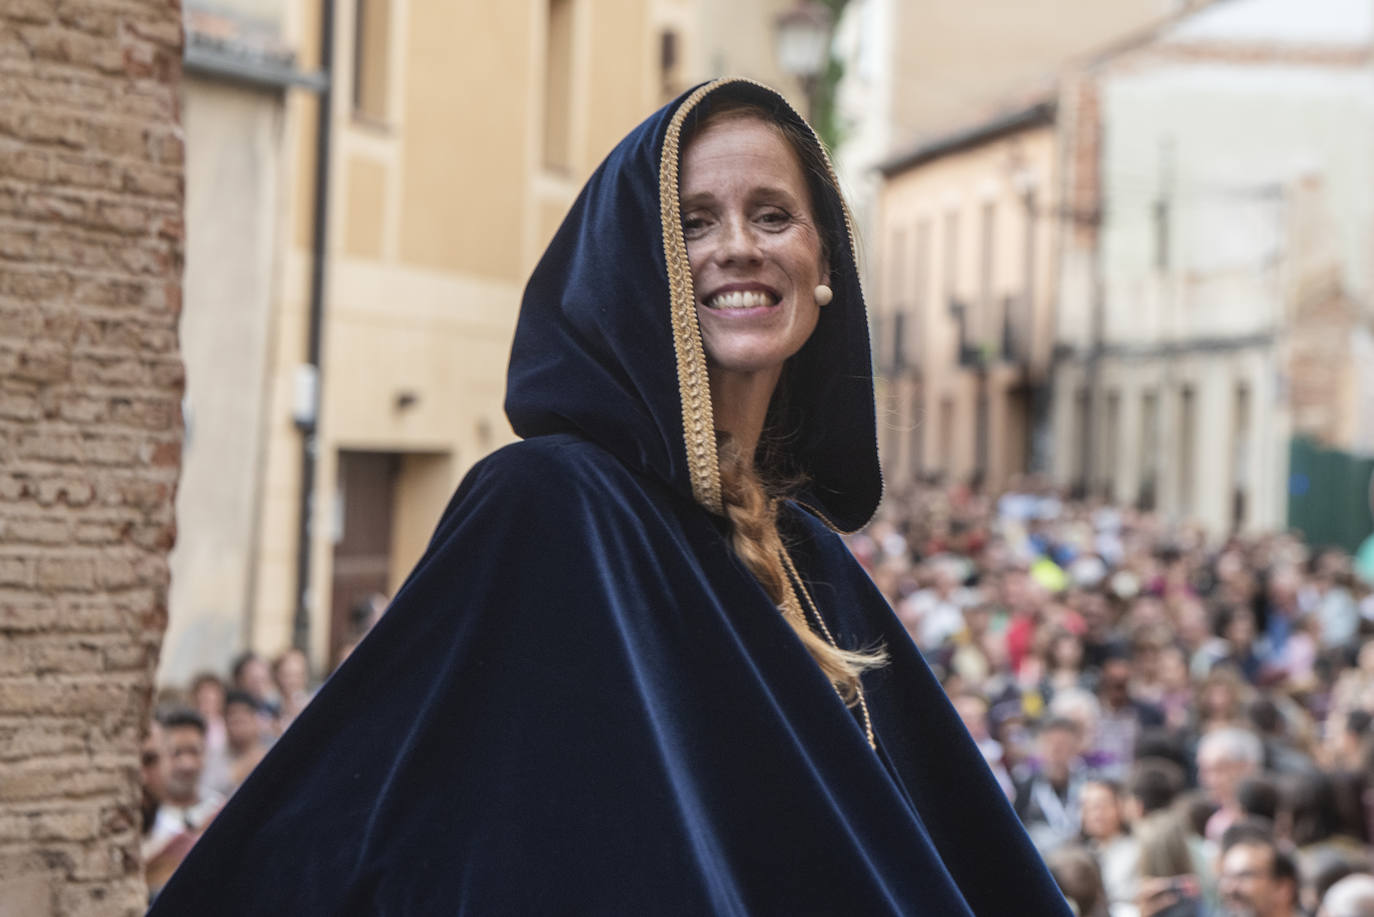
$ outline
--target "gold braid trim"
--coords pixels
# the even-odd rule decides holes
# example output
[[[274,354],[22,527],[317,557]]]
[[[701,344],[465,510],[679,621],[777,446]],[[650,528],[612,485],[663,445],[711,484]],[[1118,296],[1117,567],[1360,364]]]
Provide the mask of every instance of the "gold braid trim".
[[[706,359],[697,316],[691,270],[681,224],[678,177],[681,128],[686,117],[704,97],[722,83],[716,81],[701,87],[686,99],[670,121],[661,153],[659,186],[662,232],[669,287],[671,316],[688,467],[694,498],[713,513],[724,513]]]
[[[806,620],[806,615],[797,596],[799,590],[821,633],[829,644],[837,650],[841,649],[820,613],[789,553],[784,546],[780,545],[778,551],[789,575],[786,580],[786,594],[782,607],[785,615],[799,618],[805,626],[810,626]],[[870,714],[861,682],[856,679],[855,689],[861,713],[863,729],[870,748],[876,751],[876,742]],[[836,687],[837,695],[841,691]]]

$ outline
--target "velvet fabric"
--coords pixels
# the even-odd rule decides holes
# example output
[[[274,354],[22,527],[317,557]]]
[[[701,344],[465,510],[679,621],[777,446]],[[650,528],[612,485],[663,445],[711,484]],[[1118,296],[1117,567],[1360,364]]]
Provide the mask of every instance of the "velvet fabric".
[[[727,521],[697,502],[690,480],[661,239],[659,157],[678,99],[628,135],[591,179],[528,284],[511,358],[507,411],[523,441],[497,451],[470,470],[445,511],[428,550],[379,622],[229,803],[158,898],[153,915],[1009,915],[1068,915],[1067,907],[944,694],[884,600],[831,527],[856,527],[870,518],[880,496],[866,322],[851,249],[831,253],[836,298],[790,371],[794,461],[813,483],[782,511],[782,533],[806,585],[840,646],[886,646],[891,662],[863,678],[878,750],[731,547]],[[753,84],[725,82],[707,91],[745,95],[785,111],[781,99]]]

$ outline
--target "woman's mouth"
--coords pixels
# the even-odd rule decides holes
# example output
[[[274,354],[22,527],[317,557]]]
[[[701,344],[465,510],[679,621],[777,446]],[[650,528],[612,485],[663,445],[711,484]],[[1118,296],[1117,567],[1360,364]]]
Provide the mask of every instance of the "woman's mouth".
[[[768,291],[756,289],[748,290],[730,290],[716,293],[705,300],[705,305],[709,308],[715,310],[740,310],[770,307],[778,303],[778,297]]]

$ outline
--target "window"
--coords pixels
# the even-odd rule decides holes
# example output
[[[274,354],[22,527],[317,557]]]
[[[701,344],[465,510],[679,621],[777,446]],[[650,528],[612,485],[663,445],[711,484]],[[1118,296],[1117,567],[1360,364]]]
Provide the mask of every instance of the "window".
[[[916,387],[909,402],[911,406],[911,413],[906,419],[910,423],[909,434],[909,447],[911,451],[910,472],[918,477],[925,470],[924,441],[924,431],[926,420],[924,409],[923,387]]]
[[[1153,215],[1154,265],[1157,270],[1167,271],[1169,267],[1169,245],[1170,203],[1167,197],[1161,197],[1153,203]]]
[[[659,60],[660,94],[666,102],[680,91],[681,76],[679,70],[680,58],[678,33],[670,29],[665,29],[660,34]]]
[[[920,351],[924,344],[930,304],[929,298],[931,233],[929,220],[923,219],[916,224],[913,264],[912,312],[913,316],[910,332],[914,338],[907,350],[909,359],[918,366],[922,363]]]
[[[908,298],[904,283],[906,270],[905,247],[906,232],[902,229],[895,229],[891,235],[890,250],[888,254],[888,272],[886,296],[888,311],[901,312]]]
[[[1022,201],[1025,216],[1024,223],[1023,258],[1020,300],[1008,306],[1008,310],[1016,309],[1014,317],[1009,317],[1009,346],[1015,347],[1015,356],[1018,360],[1029,362],[1031,355],[1032,332],[1034,327],[1036,233],[1037,209],[1038,205],[1035,189],[1029,189],[1023,193]]]
[[[992,344],[998,324],[997,307],[994,295],[995,250],[996,228],[996,206],[992,201],[982,205],[980,235],[981,241],[979,281],[978,316],[972,325],[979,345],[985,347]]]
[[[545,86],[545,111],[543,137],[543,161],[545,166],[556,171],[570,172],[572,167],[571,132],[571,89],[573,66],[573,0],[547,0],[547,36]]]
[[[353,108],[358,116],[371,121],[386,122],[388,114],[390,12],[390,0],[356,0]]]
[[[891,234],[890,248],[887,254],[888,267],[885,294],[885,308],[891,315],[889,339],[878,341],[883,353],[890,355],[890,363],[885,364],[892,374],[900,374],[905,369],[904,336],[906,328],[905,312],[909,303],[909,291],[906,286],[907,272],[907,260],[905,256],[906,234],[905,229],[894,229]],[[880,357],[879,364],[884,365],[884,358]]]
[[[1194,512],[1195,445],[1196,399],[1193,387],[1184,385],[1179,392],[1178,435],[1178,496],[1177,509],[1180,515],[1187,516]]]
[[[1109,501],[1115,501],[1116,488],[1115,479],[1120,460],[1119,440],[1121,435],[1120,424],[1120,392],[1113,390],[1107,394],[1106,401],[1105,436],[1103,446],[1104,463],[1101,475],[1101,484],[1103,496]]]
[[[1235,530],[1243,529],[1247,522],[1247,495],[1249,491],[1248,463],[1250,456],[1250,428],[1251,424],[1250,389],[1245,383],[1238,383],[1234,389],[1232,459],[1233,464],[1232,481],[1233,490],[1231,523]]]
[[[951,397],[947,396],[941,399],[939,418],[939,438],[940,472],[946,476],[946,480],[951,480],[954,472],[954,403]]]
[[[1159,444],[1159,406],[1157,394],[1153,391],[1146,391],[1142,397],[1140,438],[1139,449],[1141,468],[1138,499],[1139,508],[1143,510],[1151,510],[1155,507],[1159,460],[1158,452]]]
[[[943,293],[947,304],[953,303],[957,294],[959,215],[957,211],[949,211],[944,218],[944,240]]]
[[[1090,394],[1086,387],[1081,387],[1076,390],[1074,397],[1074,429],[1076,440],[1075,468],[1072,477],[1072,489],[1076,497],[1084,496],[1089,483],[1088,478],[1091,461],[1092,436],[1090,412],[1091,408]]]

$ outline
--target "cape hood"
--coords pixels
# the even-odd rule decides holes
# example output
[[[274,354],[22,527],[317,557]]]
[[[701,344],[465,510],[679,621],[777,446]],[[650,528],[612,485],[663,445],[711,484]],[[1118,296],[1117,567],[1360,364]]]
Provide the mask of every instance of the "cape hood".
[[[532,275],[524,295],[509,366],[506,411],[516,433],[525,438],[554,433],[574,433],[602,446],[630,467],[660,479],[719,513],[720,486],[706,366],[678,202],[678,171],[685,123],[700,107],[723,95],[758,104],[800,127],[824,158],[832,180],[817,208],[824,224],[845,227],[845,245],[830,254],[833,303],[821,309],[817,329],[787,367],[790,412],[779,420],[788,438],[789,468],[807,483],[794,497],[842,532],[859,529],[872,517],[881,498],[868,327],[848,212],[834,190],[834,171],[812,129],[778,93],[752,81],[719,80],[695,88],[649,117],[618,145],[591,177]]]

